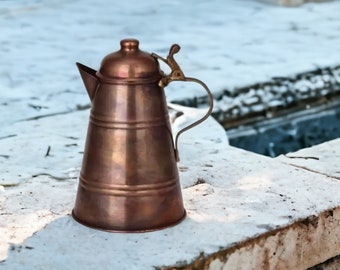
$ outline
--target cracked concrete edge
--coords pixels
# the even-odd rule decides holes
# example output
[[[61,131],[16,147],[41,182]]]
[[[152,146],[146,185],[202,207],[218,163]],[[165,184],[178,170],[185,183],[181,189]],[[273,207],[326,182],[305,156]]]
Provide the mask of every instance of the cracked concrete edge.
[[[339,255],[340,251],[340,207],[336,207],[325,211],[316,216],[311,216],[300,220],[286,227],[282,228],[260,235],[256,238],[240,243],[226,249],[222,249],[218,252],[213,254],[206,254],[202,253],[195,260],[188,264],[180,262],[173,266],[167,266],[156,268],[160,270],[188,270],[203,269],[220,270],[224,269],[243,270],[255,270],[259,269],[268,270],[285,270],[287,269],[304,270],[317,264]]]
[[[305,166],[300,166],[295,164],[284,162],[285,164],[293,166],[300,169],[307,170],[307,171],[319,174],[335,180],[340,180],[340,177],[335,176],[327,173],[322,173],[321,171],[317,170],[311,169]]]
[[[325,176],[332,180],[336,181],[340,180],[340,172],[338,164],[338,161],[340,157],[340,153],[338,145],[340,139],[338,138],[333,140],[296,151],[297,152],[290,153],[276,157],[275,159],[285,164],[301,169]]]

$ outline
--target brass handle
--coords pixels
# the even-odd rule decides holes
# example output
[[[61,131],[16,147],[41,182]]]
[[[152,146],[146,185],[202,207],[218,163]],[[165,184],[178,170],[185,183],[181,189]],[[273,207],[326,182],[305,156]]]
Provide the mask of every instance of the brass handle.
[[[171,71],[170,75],[166,75],[159,81],[159,86],[163,88],[167,86],[170,82],[175,81],[181,81],[194,82],[200,84],[204,88],[208,95],[209,99],[209,108],[207,112],[203,117],[191,124],[185,127],[178,132],[175,138],[175,143],[174,148],[175,152],[175,156],[177,163],[179,160],[178,143],[178,139],[181,134],[186,131],[198,125],[207,119],[210,115],[213,109],[213,97],[211,92],[205,83],[198,79],[185,76],[178,64],[174,58],[174,54],[178,53],[181,47],[177,44],[173,44],[170,49],[169,54],[166,59],[152,52],[152,56],[163,61],[170,67]]]

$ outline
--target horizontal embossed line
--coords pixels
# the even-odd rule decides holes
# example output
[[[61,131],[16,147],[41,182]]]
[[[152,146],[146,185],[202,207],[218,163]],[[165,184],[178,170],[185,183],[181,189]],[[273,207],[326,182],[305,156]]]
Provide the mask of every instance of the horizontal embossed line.
[[[99,79],[101,83],[112,84],[132,85],[136,85],[147,84],[156,83],[160,81],[162,77],[161,75],[157,75],[152,77],[144,78],[111,78],[103,76],[99,71],[96,74]]]
[[[179,184],[179,180],[175,177],[170,180],[159,183],[152,184],[132,185],[125,185],[105,184],[101,184],[94,182],[87,181],[84,177],[80,176],[79,182],[80,186],[89,191],[93,192],[107,195],[122,196],[154,196],[159,194],[168,192],[174,188]]]
[[[150,120],[151,121],[128,121],[124,122],[120,121],[114,121],[112,118],[104,116],[100,116],[94,115],[91,113],[90,118],[90,122],[95,125],[101,127],[109,128],[114,129],[140,129],[158,126],[165,126],[168,121],[168,115]]]

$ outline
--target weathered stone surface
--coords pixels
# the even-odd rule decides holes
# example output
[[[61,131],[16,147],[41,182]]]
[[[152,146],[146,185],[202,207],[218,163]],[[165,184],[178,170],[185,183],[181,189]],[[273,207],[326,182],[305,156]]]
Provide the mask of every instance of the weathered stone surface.
[[[8,257],[0,266],[5,269],[72,269],[76,268],[90,269],[99,264],[102,269],[192,269],[196,265],[213,269],[220,269],[224,265],[239,265],[237,269],[259,269],[258,266],[264,266],[268,269],[281,269],[285,266],[293,266],[301,270],[333,257],[339,253],[339,210],[340,200],[338,194],[340,182],[335,178],[286,164],[278,159],[272,159],[228,146],[224,131],[212,118],[202,125],[185,133],[180,138],[179,150],[181,159],[179,168],[185,207],[189,216],[177,226],[156,232],[141,234],[112,234],[87,228],[75,222],[69,215],[73,206],[77,183],[76,179],[66,179],[62,181],[43,175],[38,176],[22,183],[18,186],[5,188],[2,194],[2,206],[0,220],[5,241],[1,243],[2,258]],[[184,109],[185,113],[174,121],[174,132],[198,116],[193,109]],[[63,116],[66,122],[68,118],[80,119],[84,113]],[[336,140],[333,146],[339,145],[340,141]],[[9,218],[12,223],[5,223]]]
[[[258,269],[271,270],[304,269],[337,254],[340,249],[340,208],[336,208],[322,213],[317,216],[312,216],[296,222],[286,228],[275,230],[251,240],[245,242],[235,247],[234,249],[222,250],[212,255],[202,256],[190,265],[177,269],[209,269],[213,270],[218,269],[228,269],[239,270]],[[168,268],[172,270],[177,268]]]

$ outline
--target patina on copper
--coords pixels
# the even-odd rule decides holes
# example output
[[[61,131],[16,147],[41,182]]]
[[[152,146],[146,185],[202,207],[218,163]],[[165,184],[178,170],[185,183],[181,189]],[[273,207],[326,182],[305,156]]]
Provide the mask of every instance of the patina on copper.
[[[157,55],[144,52],[139,49],[139,42],[134,39],[126,39],[121,41],[121,49],[104,57],[98,72],[77,62],[79,70],[92,104],[86,142],[75,205],[72,214],[77,221],[90,227],[115,232],[140,232],[160,229],[177,224],[185,217],[177,166],[178,157],[177,144],[178,137],[181,133],[205,120],[210,114],[212,110],[212,98],[209,89],[199,80],[185,77],[172,56],[179,51],[179,45],[173,45],[170,50],[169,56],[165,59]],[[207,92],[211,100],[209,110],[203,118],[180,131],[177,135],[174,144],[163,87],[173,80],[193,81],[201,84]],[[168,76],[161,71],[157,59],[161,59],[169,65],[172,71]]]

